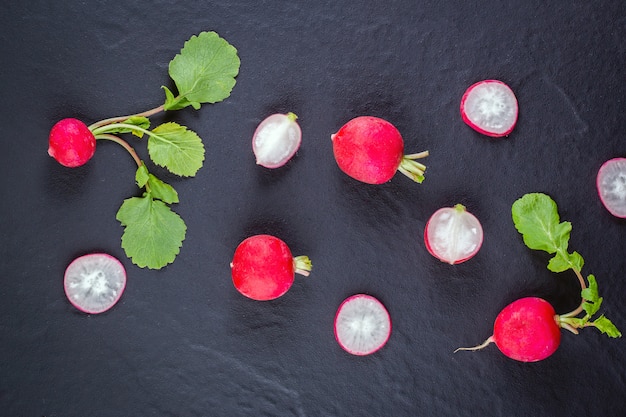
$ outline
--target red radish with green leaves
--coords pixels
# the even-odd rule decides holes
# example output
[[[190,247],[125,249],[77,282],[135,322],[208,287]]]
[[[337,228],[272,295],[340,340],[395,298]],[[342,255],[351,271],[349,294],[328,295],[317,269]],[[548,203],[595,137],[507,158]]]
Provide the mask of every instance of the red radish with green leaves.
[[[482,134],[492,137],[499,137],[508,136],[514,128],[518,117],[518,103],[515,95],[509,86],[501,81],[495,80],[484,80],[471,85],[462,96],[460,108],[461,114],[463,121],[473,129]]]
[[[424,179],[424,172],[427,167],[415,160],[428,156],[428,151],[404,156],[404,141],[398,129],[391,123],[381,118],[370,116],[360,116],[349,121],[339,129],[337,133],[331,135],[334,156],[340,169],[349,176],[359,181],[370,184],[380,184],[390,181],[397,171],[399,171],[420,184]]]
[[[475,216],[467,211],[463,205],[458,204],[453,207],[445,207],[438,210],[430,217],[425,228],[424,235],[425,244],[429,253],[444,262],[452,264],[457,264],[466,261],[474,256],[479,250],[483,241],[483,230],[481,224]]]
[[[588,274],[586,281],[582,274],[583,258],[578,252],[569,252],[568,246],[572,227],[570,222],[561,222],[555,202],[547,195],[540,193],[529,193],[516,200],[512,207],[512,216],[515,227],[522,236],[525,244],[531,249],[544,251],[554,256],[548,262],[548,269],[556,273],[572,270],[578,279],[581,289],[581,302],[577,308],[565,314],[557,315],[553,307],[545,300],[537,297],[525,297],[511,303],[500,312],[495,320],[493,333],[483,344],[469,348],[460,348],[456,350],[479,350],[493,343],[508,357],[523,362],[532,362],[542,360],[552,355],[558,348],[561,340],[560,329],[565,329],[577,335],[580,329],[592,327],[612,338],[621,337],[621,333],[611,321],[603,315],[595,317],[601,307],[603,298],[599,296],[597,282],[593,274]]]
[[[88,162],[94,155],[96,148],[96,137],[82,121],[72,118],[68,118],[58,121],[52,128],[49,135],[49,143],[48,154],[58,161],[61,165],[72,168],[81,166]]]
[[[626,218],[626,158],[614,158],[605,162],[600,168],[598,172],[596,181],[597,189],[601,201],[607,210],[614,216],[622,218]]]
[[[66,295],[71,304],[81,311],[91,314],[97,314],[107,311],[117,303],[123,294],[126,284],[126,271],[122,264],[115,257],[102,253],[93,253],[76,258],[66,269],[64,279],[64,287]]]
[[[382,303],[374,297],[366,294],[357,294],[344,299],[337,311],[334,323],[334,334],[339,345],[346,351],[354,355],[362,356],[371,354],[382,348],[387,342],[391,333],[391,321],[389,313]]]
[[[273,114],[262,121],[257,128],[253,136],[252,143],[253,152],[256,158],[257,164],[269,168],[277,168],[282,166],[289,161],[300,147],[302,136],[301,128],[297,122],[297,117],[294,113],[290,112],[286,114]]]
[[[308,276],[312,268],[311,260],[306,256],[293,257],[292,252],[285,242],[274,236],[262,234],[249,237],[242,241],[236,249],[230,266],[234,286],[240,293],[249,298],[261,301],[276,299],[286,293],[293,284],[296,273],[301,275]]]
[[[494,342],[499,350],[509,358],[524,362],[533,362],[542,360],[553,354],[560,345],[561,333],[559,322],[559,318],[551,304],[543,299],[535,297],[525,297],[517,300],[507,306],[497,315],[494,325],[493,335],[488,338],[483,344],[472,348],[460,348],[456,350],[476,350],[481,349]]]

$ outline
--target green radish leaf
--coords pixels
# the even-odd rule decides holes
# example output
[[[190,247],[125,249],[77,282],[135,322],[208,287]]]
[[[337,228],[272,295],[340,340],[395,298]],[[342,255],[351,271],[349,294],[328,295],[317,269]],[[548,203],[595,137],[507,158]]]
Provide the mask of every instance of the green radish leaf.
[[[135,175],[136,182],[138,186],[138,187],[143,188],[147,183],[149,179],[149,175],[150,175],[147,168],[143,162],[138,168]]]
[[[589,286],[581,291],[581,297],[586,300],[591,302],[595,302],[600,299],[599,295],[597,282],[594,275],[591,274],[587,277],[588,285]]]
[[[203,32],[198,35],[194,35],[186,42],[181,50],[169,64],[169,75],[174,81],[179,93],[176,97],[170,90],[164,87],[166,98],[164,110],[178,110],[190,105],[199,110],[201,103],[215,103],[223,100],[229,96],[235,84],[235,77],[239,74],[240,60],[237,54],[237,50],[224,39],[214,32]]]
[[[140,267],[147,267],[151,269],[159,269],[174,261],[175,257],[179,252],[186,233],[186,225],[180,216],[172,211],[166,204],[159,200],[154,200],[149,194],[142,197],[133,197],[125,200],[118,211],[116,218],[125,228],[122,238],[122,247],[131,261]]]
[[[530,193],[515,201],[512,207],[512,215],[515,226],[518,232],[522,234],[525,244],[531,249],[538,250],[542,250],[549,253],[553,253],[567,245],[571,228],[571,224],[567,222],[560,223],[556,204],[551,198],[544,194],[538,193]]]
[[[151,159],[158,165],[166,168],[171,172],[180,176],[194,176],[203,165],[205,150],[201,138],[194,132],[186,127],[173,122],[169,122],[161,125],[152,130],[151,134],[148,140],[148,149]]]
[[[621,337],[622,335],[621,333],[611,321],[603,315],[596,319],[593,323],[596,328],[603,333],[610,337],[615,338]]]
[[[175,189],[170,185],[162,181],[153,175],[149,173],[149,178],[147,182],[148,187],[150,191],[149,192],[152,197],[153,198],[161,200],[167,204],[178,203],[179,201],[178,195]]]
[[[512,217],[516,228],[523,238],[525,245],[531,249],[544,251],[556,255],[549,261],[548,268],[554,272],[562,272],[569,269],[580,271],[584,263],[582,256],[576,252],[571,254],[567,251],[572,227],[570,222],[560,220],[556,203],[547,195],[540,193],[529,193],[514,202],[512,209]]]

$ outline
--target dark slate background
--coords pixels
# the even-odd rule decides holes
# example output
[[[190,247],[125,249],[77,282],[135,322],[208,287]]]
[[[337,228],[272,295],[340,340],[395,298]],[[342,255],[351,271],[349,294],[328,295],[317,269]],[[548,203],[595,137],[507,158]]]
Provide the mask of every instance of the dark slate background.
[[[561,314],[578,306],[579,288],[574,273],[553,274],[546,269],[547,255],[526,249],[510,218],[510,204],[527,192],[546,192],[557,201],[562,219],[573,222],[570,247],[585,257],[584,274],[596,274],[605,303],[602,311],[625,332],[626,223],[611,216],[600,203],[595,188],[595,174],[605,160],[626,154],[626,4],[623,0],[599,1],[327,1],[32,1],[2,1],[0,17],[1,216],[0,221],[0,415],[5,416],[574,416],[619,416],[626,407],[626,339],[612,340],[590,328],[577,336],[564,331],[560,349],[544,362],[525,364],[506,359],[493,345],[480,352],[452,353],[456,347],[479,344],[491,334],[494,317],[507,303],[527,295],[546,297]],[[58,119],[74,116],[88,122],[154,108],[164,100],[161,85],[170,85],[166,67],[187,38],[204,30],[215,30],[238,49],[242,65],[232,96],[220,104],[176,112],[168,117],[200,133],[207,148],[205,165],[193,179],[181,179],[153,170],[178,190],[181,202],[174,208],[188,223],[188,235],[175,263],[157,272],[133,266],[120,247],[121,227],[114,217],[123,199],[137,194],[133,160],[115,143],[100,143],[94,158],[81,169],[65,169],[47,155],[47,134]],[[368,113],[393,122],[404,135],[408,153],[429,149],[427,180],[420,186],[400,175],[381,187],[358,183],[340,172],[333,158],[330,137],[349,118]],[[287,295],[269,303],[243,298],[231,285],[229,263],[238,241],[254,233],[272,233],[286,241],[295,253],[310,255],[315,269],[309,278],[299,278]],[[120,302],[106,314],[89,316],[76,311],[65,298],[62,283],[64,269],[75,256],[101,250],[121,259],[128,271],[128,285]],[[336,309],[344,298],[358,292],[373,294],[387,306],[393,321],[393,334],[384,349],[368,357],[353,357],[339,348],[331,330]],[[425,222],[437,208],[462,203],[482,221],[486,239],[479,254],[465,264],[449,266],[428,255],[422,239]],[[457,106],[468,85],[487,77],[503,80],[516,92],[520,106],[519,123],[508,139],[489,139],[464,126]],[[255,165],[250,139],[259,121],[273,112],[296,112],[304,134],[301,150],[287,166],[271,171]],[[130,138],[142,157],[147,157],[142,141]]]

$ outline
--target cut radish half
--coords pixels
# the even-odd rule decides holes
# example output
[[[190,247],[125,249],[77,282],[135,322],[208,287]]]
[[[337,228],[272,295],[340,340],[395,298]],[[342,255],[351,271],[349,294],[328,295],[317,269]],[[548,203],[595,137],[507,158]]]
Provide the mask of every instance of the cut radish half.
[[[292,112],[285,114],[273,114],[262,121],[257,128],[253,136],[252,145],[257,164],[261,165],[268,168],[276,168],[282,166],[291,159],[291,158],[299,148],[302,136],[301,129],[297,122],[297,116]]]
[[[381,302],[371,296],[364,294],[356,294],[343,301],[336,314],[334,326],[335,337],[340,346],[349,353],[362,356],[374,353],[385,345],[391,334],[391,320],[388,312]]]
[[[596,184],[599,196],[603,204],[610,213],[617,217],[626,218],[626,158],[615,158],[605,162],[598,171]]]
[[[499,137],[506,136],[511,133],[516,123],[518,115],[518,103],[514,93],[505,83],[497,80],[484,80],[474,84],[467,89],[462,98],[460,109],[463,121],[479,133],[493,137]]]
[[[117,303],[125,289],[126,281],[126,272],[119,260],[107,254],[97,253],[82,256],[72,261],[66,270],[64,278],[64,286],[66,295],[71,304],[85,313],[96,314],[107,311]]]
[[[477,218],[466,210],[463,205],[457,204],[456,206],[442,208],[436,211],[430,218],[427,223],[424,234],[425,245],[428,251],[434,256],[444,262],[452,264],[457,264],[466,261],[475,255],[479,250],[482,244],[483,238],[483,230],[481,225]]]

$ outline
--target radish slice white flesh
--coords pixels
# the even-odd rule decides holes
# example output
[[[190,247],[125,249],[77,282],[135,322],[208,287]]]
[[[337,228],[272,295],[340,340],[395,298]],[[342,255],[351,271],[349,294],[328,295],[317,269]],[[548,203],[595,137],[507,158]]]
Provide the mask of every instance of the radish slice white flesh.
[[[518,103],[514,93],[507,85],[500,81],[496,80],[485,80],[476,83],[469,87],[464,94],[461,101],[461,114],[464,122],[478,132],[491,137],[499,137],[506,136],[511,133],[516,123],[518,115]]]
[[[381,302],[371,296],[364,294],[356,294],[343,301],[338,310],[335,318],[334,329],[336,340],[343,349],[354,355],[367,355],[375,352],[385,345],[390,336],[391,330],[391,320],[388,312]]]
[[[427,250],[434,256],[444,262],[452,264],[457,264],[466,261],[475,255],[479,250],[482,244],[483,238],[483,230],[481,225],[477,218],[466,210],[463,205],[458,204],[454,207],[447,207],[437,210],[428,221],[425,229],[424,238]]]
[[[288,162],[298,149],[301,143],[301,139],[302,135],[300,127],[296,121],[297,117],[294,113],[289,113],[285,114],[275,114],[268,117],[259,124],[253,136],[252,145],[257,164],[261,165],[268,168],[276,168],[281,166]]]
[[[90,314],[97,314],[107,311],[116,304],[122,295],[126,284],[126,273],[122,264],[115,258],[107,254],[96,253],[82,256],[72,261],[66,270],[64,278],[64,287],[67,298],[77,309]]]
[[[598,171],[596,184],[599,196],[603,204],[610,213],[617,217],[626,218],[626,158],[615,158],[605,162]]]

